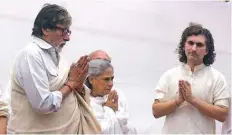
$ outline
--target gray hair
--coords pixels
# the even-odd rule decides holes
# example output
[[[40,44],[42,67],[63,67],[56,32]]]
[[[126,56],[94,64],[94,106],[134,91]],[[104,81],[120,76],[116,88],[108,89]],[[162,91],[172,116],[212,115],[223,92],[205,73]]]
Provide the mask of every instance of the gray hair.
[[[113,70],[113,67],[109,61],[108,60],[100,59],[93,59],[95,60],[91,60],[88,64],[88,68],[87,79],[85,80],[85,84],[88,88],[92,89],[92,85],[90,83],[88,79],[89,76],[93,76],[97,77],[104,73],[110,66]]]
[[[56,29],[56,25],[58,24],[62,25],[67,28],[71,25],[72,21],[72,19],[70,15],[67,10],[63,7],[55,4],[45,4],[38,14],[34,22],[34,26],[32,30],[32,35],[39,37],[42,37],[43,35],[42,29],[49,29],[54,30]]]

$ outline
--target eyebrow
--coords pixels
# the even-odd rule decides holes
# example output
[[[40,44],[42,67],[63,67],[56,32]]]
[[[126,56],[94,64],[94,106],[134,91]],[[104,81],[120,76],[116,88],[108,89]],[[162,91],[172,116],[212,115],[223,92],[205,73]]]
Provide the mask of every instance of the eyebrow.
[[[203,45],[205,43],[199,42],[195,42],[191,40],[190,40],[186,42],[189,42],[194,43],[198,45],[201,45],[199,44]]]

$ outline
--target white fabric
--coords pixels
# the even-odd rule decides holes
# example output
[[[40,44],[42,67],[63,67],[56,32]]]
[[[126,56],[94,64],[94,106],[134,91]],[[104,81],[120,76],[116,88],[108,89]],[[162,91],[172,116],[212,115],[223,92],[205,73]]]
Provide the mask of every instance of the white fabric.
[[[90,97],[90,104],[97,119],[101,125],[103,135],[104,134],[136,134],[136,130],[131,124],[128,119],[129,119],[129,115],[127,103],[126,99],[124,95],[121,90],[116,89],[117,93],[119,97],[119,101],[118,104],[119,104],[117,112],[114,112],[113,109],[103,105],[107,99],[107,96],[99,97]]]
[[[39,112],[44,113],[50,113],[58,110],[60,107],[62,100],[62,94],[60,91],[56,90],[50,90],[54,92],[50,92],[49,87],[49,82],[53,79],[58,76],[58,60],[59,56],[54,56],[56,55],[55,50],[56,49],[43,40],[39,38],[32,36],[32,41],[22,50],[19,53],[16,57],[15,62],[13,69],[15,72],[16,79],[25,91],[33,108],[38,110]],[[38,51],[42,49],[44,51]]]
[[[169,70],[166,72],[164,74],[160,79],[155,90],[156,90],[156,98],[162,101],[169,100],[173,98],[178,95],[178,81],[181,79],[189,81],[192,87],[192,93],[193,95],[210,104],[219,105],[223,106],[228,107],[229,103],[228,99],[230,94],[226,88],[226,82],[224,76],[214,68],[210,66],[206,66],[203,64],[199,65],[194,68],[194,72],[191,72],[190,68],[187,64],[183,64],[179,66]],[[194,107],[190,104],[185,101],[185,102],[180,105],[175,111],[170,114],[166,116],[166,118],[162,132],[166,134],[172,133],[173,134],[181,134],[185,133],[194,134],[202,134],[204,133],[211,134],[215,133],[215,120],[202,114]]]
[[[2,85],[1,87],[0,85],[0,116],[5,115],[3,116],[9,117],[10,111],[10,95],[8,90],[10,89],[3,89]]]
[[[224,134],[231,134],[231,97],[230,99],[230,104],[229,109],[228,116],[225,121],[224,121],[222,125],[222,129],[221,133]]]
[[[24,89],[19,84],[16,78],[14,69],[11,72],[11,101],[12,113],[9,120],[7,130],[8,133],[25,134],[27,133],[32,134],[38,133],[41,134],[52,134],[50,133],[57,134],[55,133],[62,134],[90,134],[101,133],[100,125],[95,117],[92,112],[92,110],[89,104],[89,91],[84,85],[85,95],[82,97],[78,92],[74,91],[68,94],[62,101],[62,103],[58,111],[49,114],[39,113],[38,110],[34,109],[31,105]],[[58,73],[57,71],[58,76],[53,79],[49,81],[49,89],[50,91],[54,90],[58,90],[62,88],[68,77],[69,67],[65,60],[61,57],[59,64]],[[41,49],[37,51],[42,55],[45,51]],[[42,67],[47,68],[43,63]]]

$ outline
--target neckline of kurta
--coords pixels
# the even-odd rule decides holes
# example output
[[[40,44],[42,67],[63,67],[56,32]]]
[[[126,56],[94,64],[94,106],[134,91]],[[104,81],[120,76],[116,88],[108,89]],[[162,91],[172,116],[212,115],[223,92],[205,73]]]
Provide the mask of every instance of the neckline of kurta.
[[[184,63],[183,66],[186,70],[187,71],[192,74],[203,69],[204,67],[205,69],[205,65],[203,63],[194,67],[194,71],[192,73],[191,68],[188,64]]]

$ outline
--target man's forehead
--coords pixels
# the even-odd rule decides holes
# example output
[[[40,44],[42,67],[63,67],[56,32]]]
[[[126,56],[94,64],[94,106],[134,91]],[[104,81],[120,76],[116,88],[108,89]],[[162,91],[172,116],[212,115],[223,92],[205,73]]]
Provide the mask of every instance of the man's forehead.
[[[69,29],[70,27],[71,26],[67,26],[60,24],[55,25],[62,28],[64,28]]]

